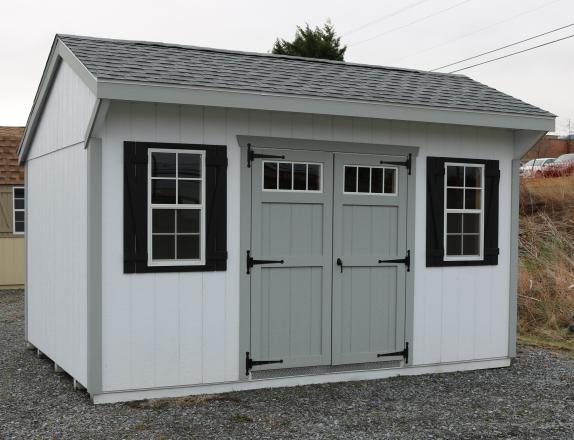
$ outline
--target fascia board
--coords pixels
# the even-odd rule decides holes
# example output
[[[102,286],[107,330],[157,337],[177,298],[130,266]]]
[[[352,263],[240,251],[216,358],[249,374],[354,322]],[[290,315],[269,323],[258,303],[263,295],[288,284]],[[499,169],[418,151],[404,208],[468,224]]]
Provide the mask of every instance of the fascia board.
[[[68,64],[72,69],[84,82],[95,96],[97,93],[97,83],[96,79],[87,69],[60,40],[56,37],[53,43],[32,107],[30,114],[27,121],[25,131],[17,151],[20,165],[24,163],[26,159],[28,151],[32,142],[43,110],[47,101],[54,80],[60,64],[62,60]]]
[[[116,81],[99,80],[97,84],[97,96],[102,99],[196,105],[248,109],[345,116],[433,123],[490,127],[513,129],[523,129],[548,131],[554,128],[554,117],[539,117],[498,113],[430,108],[392,104],[369,103],[362,101],[356,101],[245,92],[214,89],[159,85],[150,83],[139,83]]]

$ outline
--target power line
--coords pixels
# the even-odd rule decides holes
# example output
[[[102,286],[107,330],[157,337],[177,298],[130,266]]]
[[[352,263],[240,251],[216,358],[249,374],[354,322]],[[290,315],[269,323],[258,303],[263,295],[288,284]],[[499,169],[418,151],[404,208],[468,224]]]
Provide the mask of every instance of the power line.
[[[395,11],[391,13],[378,18],[369,22],[365,24],[352,29],[341,34],[341,36],[345,36],[356,32],[383,21],[393,17],[403,12],[413,8],[423,3],[430,1],[431,0],[421,0],[417,2],[406,6]]]
[[[539,45],[535,46],[519,51],[515,52],[502,56],[469,66],[449,72],[447,73],[454,73],[458,72],[489,63],[506,58],[522,53],[526,52],[542,47],[574,37],[574,33],[565,37],[547,42]]]
[[[396,60],[398,62],[412,57],[418,55],[428,52],[441,47],[447,46],[457,41],[464,39],[495,27],[512,21],[523,16],[537,11],[548,7],[564,0],[554,0],[534,8],[509,17],[500,21],[496,22],[492,24],[454,39],[450,39],[447,41],[439,44],[403,57]]]
[[[431,14],[425,16],[401,26],[393,28],[389,30],[371,37],[354,43],[348,44],[348,46],[355,46],[378,38],[413,25],[451,10],[463,5],[473,0],[464,0],[460,2]]]
[[[557,28],[551,30],[528,38],[491,50],[469,57],[440,67],[435,68],[429,71],[435,71],[458,64],[490,54],[531,40],[562,30],[566,28],[574,26],[574,23],[572,23],[567,25]]]

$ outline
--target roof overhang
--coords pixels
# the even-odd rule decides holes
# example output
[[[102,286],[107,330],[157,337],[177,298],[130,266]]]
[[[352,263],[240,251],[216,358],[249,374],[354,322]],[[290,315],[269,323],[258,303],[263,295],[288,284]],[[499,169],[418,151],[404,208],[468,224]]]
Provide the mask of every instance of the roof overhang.
[[[55,38],[34,102],[18,152],[21,163],[25,159],[60,62],[65,60],[96,96],[98,105],[102,100],[164,103],[289,112],[408,121],[426,123],[448,124],[546,132],[554,130],[555,124],[555,116],[529,116],[517,114],[449,109],[429,107],[301,96],[179,86],[123,81],[97,80],[66,46],[59,39]]]

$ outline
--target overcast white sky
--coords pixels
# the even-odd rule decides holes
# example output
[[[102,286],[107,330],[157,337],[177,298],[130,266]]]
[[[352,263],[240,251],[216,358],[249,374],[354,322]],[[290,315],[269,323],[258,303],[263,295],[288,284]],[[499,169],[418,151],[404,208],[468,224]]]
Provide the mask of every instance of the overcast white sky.
[[[0,36],[0,125],[24,125],[55,33],[63,33],[115,38],[147,40],[261,52],[269,51],[276,37],[292,39],[297,24],[321,25],[329,17],[348,46],[346,61],[424,69],[431,69],[574,22],[574,0],[407,0],[400,2],[393,0],[350,1],[346,0],[291,0],[287,2],[215,0],[209,2],[188,0],[100,0],[96,2],[83,2],[79,0],[56,0],[44,1],[18,0],[2,2]],[[557,114],[557,131],[566,134],[570,118],[574,133],[574,38],[462,72],[484,83]],[[492,55],[493,57],[573,34],[574,26]],[[390,14],[391,16],[355,32],[348,32]],[[399,13],[394,13],[413,4],[417,6]]]

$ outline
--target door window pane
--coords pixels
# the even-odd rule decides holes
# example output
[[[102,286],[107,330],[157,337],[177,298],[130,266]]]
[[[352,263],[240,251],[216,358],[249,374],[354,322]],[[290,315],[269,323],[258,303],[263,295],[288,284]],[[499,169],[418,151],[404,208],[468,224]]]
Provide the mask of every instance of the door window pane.
[[[277,162],[263,162],[264,180],[264,189],[277,189]]]
[[[321,166],[317,164],[308,164],[308,191],[321,191]]]
[[[286,190],[292,190],[292,163],[288,163],[280,162],[279,165],[279,189]]]
[[[384,192],[387,194],[392,194],[396,193],[396,169],[390,168],[386,168],[384,171],[385,178],[384,185]]]
[[[372,168],[371,173],[371,192],[379,194],[383,192],[383,169],[381,168]]]
[[[356,192],[357,167],[352,166],[345,166],[344,171],[344,192]]]
[[[293,166],[294,177],[293,183],[294,185],[293,190],[307,190],[307,168],[306,164],[298,163],[294,163]]]
[[[364,167],[359,167],[358,170],[358,192],[365,193],[369,193],[370,191],[370,168]]]

